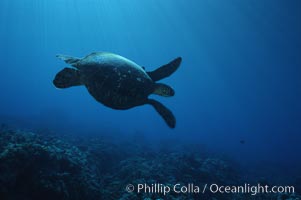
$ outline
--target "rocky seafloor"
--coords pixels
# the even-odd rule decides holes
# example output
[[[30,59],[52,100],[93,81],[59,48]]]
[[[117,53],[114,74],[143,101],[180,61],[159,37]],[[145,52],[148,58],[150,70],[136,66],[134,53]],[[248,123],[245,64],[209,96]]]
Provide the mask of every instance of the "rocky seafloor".
[[[169,200],[200,199],[216,200],[223,199],[256,199],[261,200],[269,199],[286,200],[301,199],[297,194],[259,194],[255,195],[245,194],[226,194],[206,192],[202,194],[202,187],[206,184],[214,183],[221,185],[238,185],[244,183],[235,163],[227,159],[220,157],[198,152],[192,148],[184,150],[169,150],[163,149],[156,151],[136,141],[132,142],[116,143],[100,137],[91,137],[87,138],[55,136],[48,134],[36,133],[12,129],[2,126],[0,132],[0,200],[87,200],[130,200],[138,199],[149,200],[154,199],[158,200],[163,199]],[[129,184],[136,186],[144,183],[150,186],[171,186],[176,183],[189,188],[192,183],[196,186],[202,186],[199,191],[180,193],[171,192],[165,195],[161,192],[137,192],[137,188],[132,192],[127,192],[125,187]]]

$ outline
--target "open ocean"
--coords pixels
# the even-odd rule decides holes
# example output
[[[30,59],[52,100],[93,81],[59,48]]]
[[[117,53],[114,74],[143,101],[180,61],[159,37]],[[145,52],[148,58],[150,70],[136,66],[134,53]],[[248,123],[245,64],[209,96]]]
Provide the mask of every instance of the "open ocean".
[[[0,0],[0,200],[7,200],[148,200],[240,200],[244,199],[257,200],[301,200],[301,1],[293,0],[144,0]],[[82,58],[93,52],[111,52],[122,56],[138,64],[143,73],[151,72],[179,57],[183,59],[178,69],[168,77],[156,81],[172,87],[176,95],[168,97],[151,93],[149,97],[161,103],[172,112],[175,118],[175,128],[170,128],[153,106],[147,104],[124,110],[113,109],[96,101],[83,85],[58,90],[53,83],[56,74],[66,67],[72,67],[55,56],[59,54]],[[119,80],[112,78],[110,83],[114,85]],[[110,102],[119,95],[114,93]],[[136,87],[128,83],[129,90]],[[114,77],[111,72],[105,77]],[[140,75],[134,78],[140,80]]]

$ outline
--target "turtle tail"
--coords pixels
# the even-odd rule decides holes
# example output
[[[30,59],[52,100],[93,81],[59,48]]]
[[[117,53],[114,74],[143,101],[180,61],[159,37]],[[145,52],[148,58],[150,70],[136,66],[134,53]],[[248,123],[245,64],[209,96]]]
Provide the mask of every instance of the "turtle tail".
[[[80,80],[80,75],[79,71],[71,68],[65,68],[62,70],[56,75],[54,81],[53,79],[53,84],[58,88],[67,88],[69,87],[82,85],[81,81]]]
[[[175,128],[176,122],[176,121],[175,117],[171,111],[162,104],[159,102],[153,99],[148,99],[147,104],[148,104],[152,105],[155,109],[165,121],[170,128]]]

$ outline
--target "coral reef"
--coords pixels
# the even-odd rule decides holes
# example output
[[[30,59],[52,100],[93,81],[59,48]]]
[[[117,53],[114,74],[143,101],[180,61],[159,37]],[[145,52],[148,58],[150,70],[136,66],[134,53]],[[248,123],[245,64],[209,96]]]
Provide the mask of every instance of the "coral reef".
[[[81,200],[85,199],[94,200],[130,200],[134,199],[153,200],[165,200],[206,199],[210,200],[231,199],[240,200],[244,199],[257,200],[273,199],[278,200],[296,200],[301,198],[296,194],[259,194],[253,196],[249,194],[239,194],[203,193],[182,193],[178,194],[173,192],[165,194],[158,192],[144,192],[138,193],[136,187],[132,193],[126,191],[126,186],[132,183],[135,187],[139,184],[156,185],[172,187],[175,183],[188,187],[192,183],[199,186],[213,183],[221,185],[238,185],[242,182],[241,177],[236,165],[224,157],[210,156],[198,151],[198,148],[182,150],[182,149],[169,151],[165,148],[157,150],[150,148],[142,141],[129,142],[123,141],[118,142],[103,138],[57,136],[18,130],[10,130],[5,124],[0,127],[0,200],[36,200],[40,199],[73,200]],[[301,183],[298,178],[296,183]]]
[[[100,193],[98,181],[93,175],[93,171],[89,167],[86,154],[82,152],[76,147],[68,144],[58,139],[42,137],[34,133],[18,131],[1,131],[0,140],[0,170],[1,174],[0,179],[0,199],[10,199],[15,200],[22,199],[59,199],[72,199],[76,200],[85,199],[96,199],[100,197]]]

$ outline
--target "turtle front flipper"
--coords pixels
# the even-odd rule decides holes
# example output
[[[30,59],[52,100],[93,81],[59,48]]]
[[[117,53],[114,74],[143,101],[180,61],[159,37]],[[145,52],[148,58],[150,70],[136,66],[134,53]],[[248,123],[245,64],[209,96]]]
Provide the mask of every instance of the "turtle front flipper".
[[[161,83],[155,83],[155,88],[153,92],[153,94],[155,94],[166,97],[170,97],[175,95],[175,92],[173,88],[165,84]]]
[[[157,69],[151,72],[147,72],[147,74],[151,77],[153,81],[157,81],[167,77],[169,76],[177,70],[181,63],[182,59],[180,56],[169,63],[160,67]]]
[[[64,61],[68,64],[73,65],[71,66],[77,65],[75,64],[81,60],[82,59],[74,57],[65,55],[61,55],[59,54],[57,55],[56,56],[56,57]]]
[[[152,105],[155,109],[165,121],[170,128],[175,128],[176,122],[176,120],[172,112],[162,104],[161,103],[157,101],[152,99],[148,99],[146,103]]]

